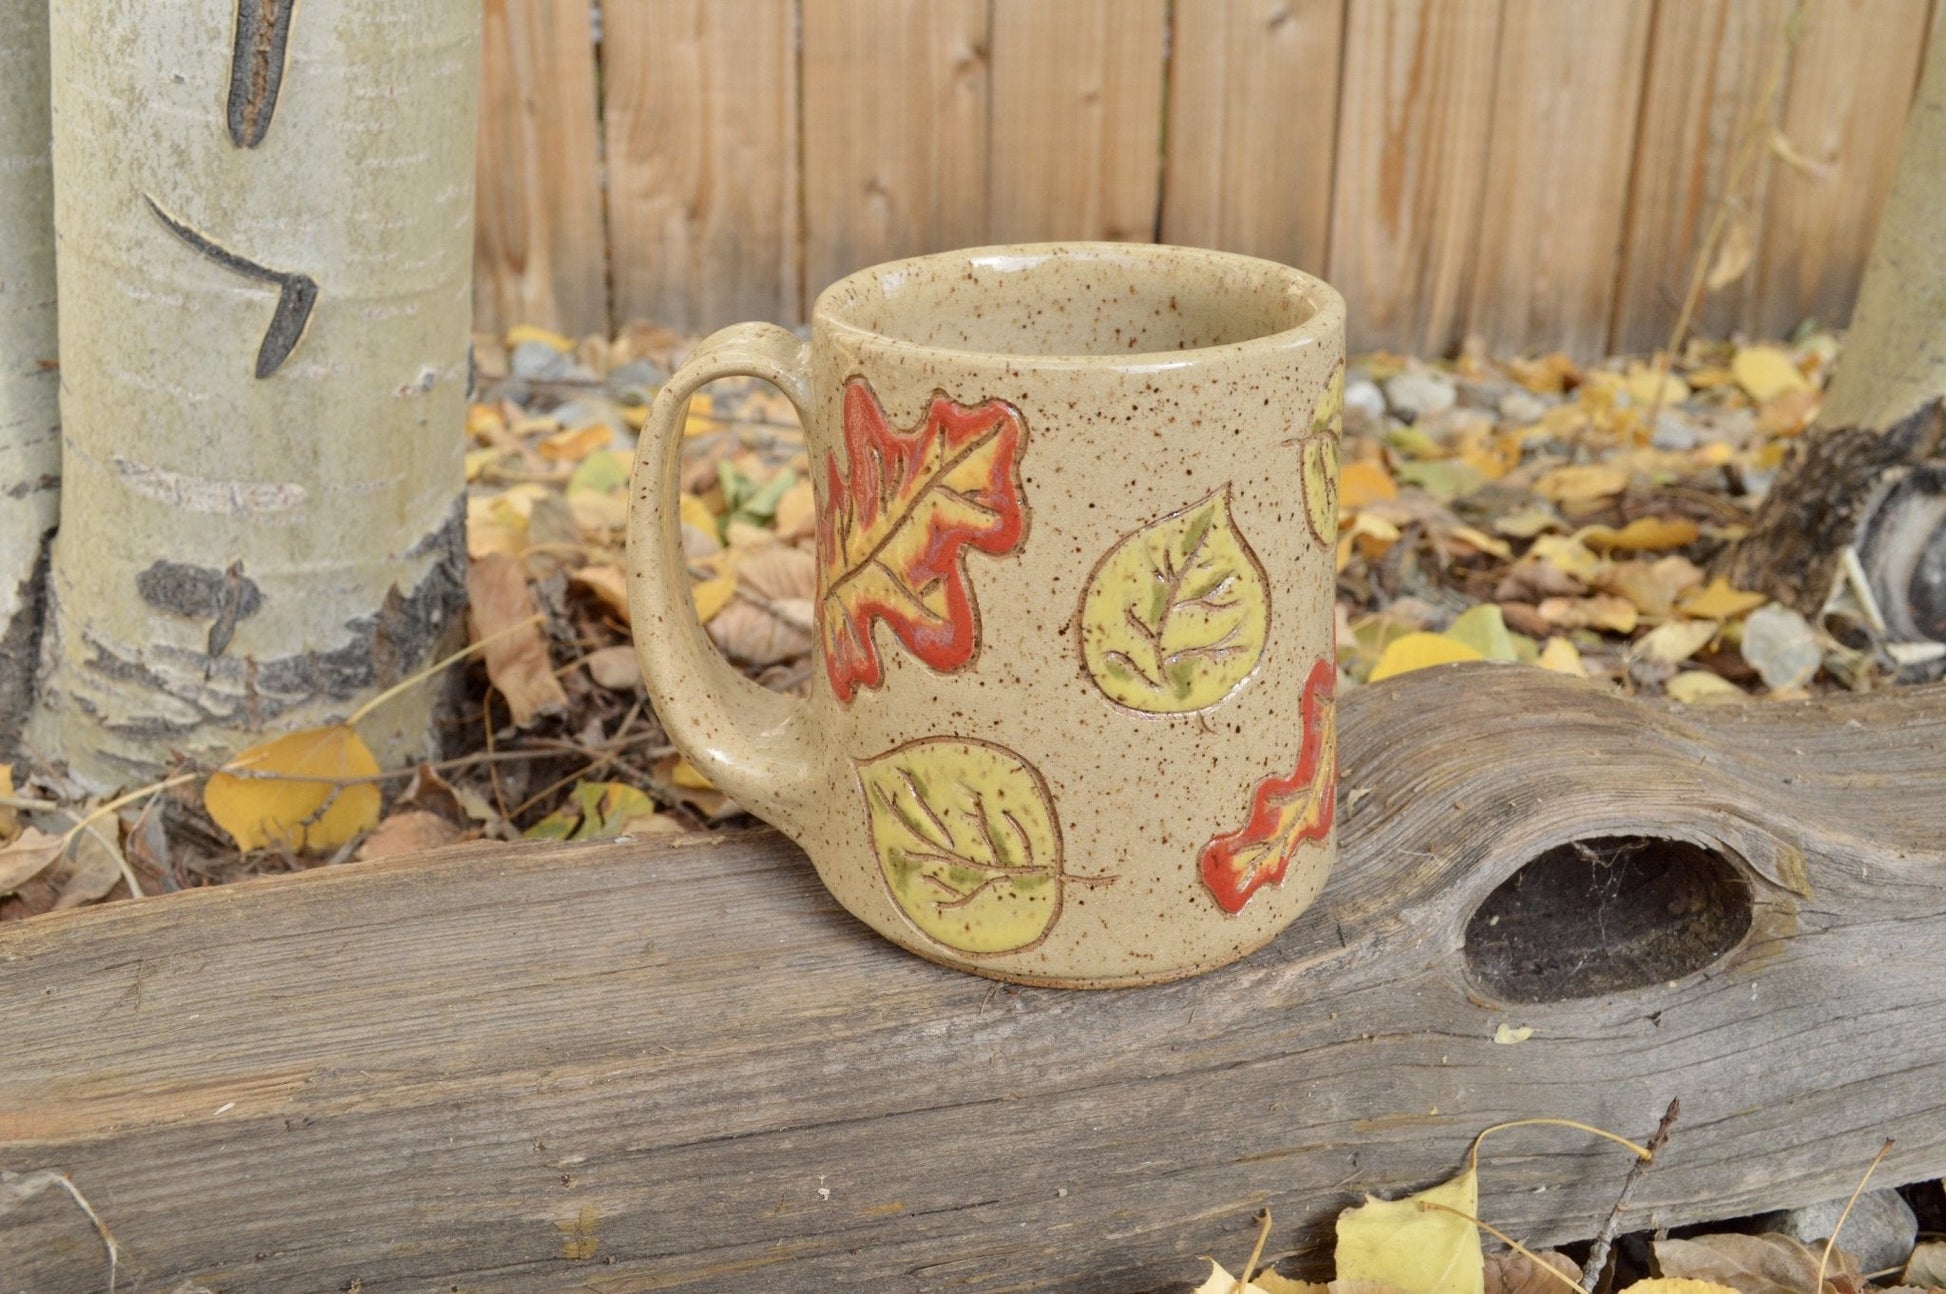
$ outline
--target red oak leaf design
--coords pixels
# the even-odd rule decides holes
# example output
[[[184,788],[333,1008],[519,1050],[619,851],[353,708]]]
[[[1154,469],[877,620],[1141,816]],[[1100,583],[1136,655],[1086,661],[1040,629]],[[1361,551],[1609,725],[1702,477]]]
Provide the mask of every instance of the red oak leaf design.
[[[1334,687],[1336,676],[1335,662],[1328,657],[1317,662],[1308,676],[1301,704],[1303,734],[1295,770],[1288,778],[1273,775],[1260,782],[1253,793],[1251,815],[1243,829],[1211,839],[1201,854],[1201,875],[1221,908],[1230,913],[1238,913],[1261,886],[1281,883],[1301,843],[1326,839],[1334,818],[1337,783]]]
[[[1025,422],[1016,408],[998,398],[967,408],[936,392],[919,423],[909,430],[894,429],[866,379],[853,377],[843,389],[844,473],[834,452],[826,458],[826,482],[817,528],[820,591],[817,618],[827,674],[838,699],[849,703],[858,688],[880,685],[884,669],[873,635],[874,622],[884,622],[918,659],[942,673],[966,666],[978,649],[978,614],[963,564],[967,548],[997,556],[1015,550],[1025,534],[1027,518],[1018,465],[1026,440]]]

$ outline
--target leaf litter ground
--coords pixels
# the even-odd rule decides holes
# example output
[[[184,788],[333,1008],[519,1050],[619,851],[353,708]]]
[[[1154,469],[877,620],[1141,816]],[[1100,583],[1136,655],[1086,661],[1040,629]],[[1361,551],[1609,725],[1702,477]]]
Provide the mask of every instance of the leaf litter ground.
[[[1928,678],[1939,664],[1886,650],[1864,616],[1815,624],[1713,574],[1816,412],[1839,345],[1831,334],[1808,330],[1782,344],[1692,343],[1663,376],[1642,357],[1580,365],[1559,354],[1501,359],[1471,353],[1441,364],[1377,352],[1347,371],[1337,547],[1339,688],[1353,688],[1454,660],[1487,660],[1579,676],[1626,693],[1681,704],[1757,704]],[[434,848],[468,839],[588,840],[651,832],[702,832],[751,822],[671,747],[649,706],[630,642],[622,547],[631,451],[654,394],[696,339],[636,324],[615,338],[575,341],[530,326],[476,341],[480,382],[466,425],[469,633],[478,649],[437,683],[455,699],[440,761],[380,774],[351,725],[302,735],[272,734],[222,777],[191,768],[121,805],[95,805],[51,769],[0,768],[0,921],[93,902]],[[692,403],[684,431],[680,513],[694,605],[715,644],[748,675],[770,689],[802,695],[812,684],[816,566],[812,485],[803,434],[789,401],[756,380],[714,382]],[[1726,1271],[1760,1258],[1739,1248],[1732,1259],[1658,1264],[1742,1288]],[[1490,1259],[1487,1272],[1502,1289],[1563,1287],[1547,1275]],[[250,768],[326,781],[250,780]]]

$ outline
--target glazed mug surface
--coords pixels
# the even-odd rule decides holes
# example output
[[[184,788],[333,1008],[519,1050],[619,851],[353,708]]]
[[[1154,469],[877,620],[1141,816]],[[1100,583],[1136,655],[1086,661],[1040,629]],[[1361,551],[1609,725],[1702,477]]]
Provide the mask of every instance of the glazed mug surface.
[[[1168,980],[1221,966],[1266,943],[1314,899],[1335,857],[1334,562],[1345,309],[1333,288],[1291,268],[1234,254],[1147,245],[1070,243],[989,248],[921,257],[862,270],[827,288],[814,307],[810,342],[768,323],[731,326],[703,342],[658,395],[637,447],[628,532],[629,590],[636,647],[655,707],[672,741],[719,787],[802,845],[835,898],[879,933],[929,960],[1011,982],[1100,988]],[[692,610],[674,500],[687,401],[703,383],[733,374],[767,379],[789,395],[804,424],[817,504],[817,646],[809,697],[789,698],[753,684],[718,655]]]

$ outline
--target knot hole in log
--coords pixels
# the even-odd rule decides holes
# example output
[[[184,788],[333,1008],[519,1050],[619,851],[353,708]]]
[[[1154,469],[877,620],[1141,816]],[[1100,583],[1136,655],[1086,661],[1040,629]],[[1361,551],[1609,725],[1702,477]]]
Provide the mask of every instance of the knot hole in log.
[[[1504,1002],[1541,1003],[1600,996],[1675,980],[1705,968],[1738,947],[1753,924],[1753,892],[1741,868],[1724,855],[1688,842],[1641,836],[1610,836],[1567,842],[1538,855],[1494,890],[1467,921],[1463,957],[1473,979]]]

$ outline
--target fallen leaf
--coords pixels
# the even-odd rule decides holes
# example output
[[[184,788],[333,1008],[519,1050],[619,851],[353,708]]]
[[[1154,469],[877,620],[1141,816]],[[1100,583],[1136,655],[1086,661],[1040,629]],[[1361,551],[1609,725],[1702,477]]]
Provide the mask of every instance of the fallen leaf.
[[[1599,629],[1624,634],[1632,633],[1640,619],[1636,605],[1624,598],[1607,594],[1598,594],[1582,598],[1554,597],[1545,600],[1538,605],[1539,614],[1554,627],[1564,629]]]
[[[607,690],[618,692],[642,692],[645,686],[638,658],[632,646],[623,644],[598,649],[589,653],[583,661],[594,681]]]
[[[1518,656],[1499,607],[1491,603],[1483,603],[1470,608],[1455,619],[1445,632],[1444,636],[1475,651],[1480,659],[1496,661],[1515,661]]]
[[[1759,410],[1757,428],[1760,434],[1772,437],[1793,437],[1799,435],[1810,423],[1819,411],[1821,400],[1817,392],[1808,388],[1793,389],[1763,403]]]
[[[1358,460],[1341,465],[1339,485],[1339,501],[1341,512],[1349,514],[1375,502],[1395,499],[1398,495],[1397,485],[1381,463],[1368,460]]]
[[[790,543],[815,534],[816,510],[813,486],[809,480],[799,480],[778,500],[775,511],[774,524],[778,540]]]
[[[1687,616],[1725,621],[1737,618],[1765,604],[1769,600],[1762,594],[1734,589],[1725,577],[1718,576],[1702,590],[1682,599],[1677,608]]]
[[[66,859],[59,862],[48,874],[59,890],[51,910],[62,911],[96,901],[110,893],[126,874],[116,821],[113,817],[91,823],[74,838]]]
[[[1717,622],[1706,620],[1673,620],[1660,625],[1634,642],[1629,649],[1634,658],[1664,665],[1674,665],[1687,659],[1708,644],[1720,630]]]
[[[1587,678],[1589,673],[1582,659],[1579,651],[1569,639],[1557,636],[1549,638],[1541,650],[1537,663],[1541,668],[1572,677]]]
[[[1406,634],[1387,645],[1367,680],[1374,683],[1411,671],[1449,663],[1484,660],[1484,655],[1478,650],[1440,634],[1417,632]]]
[[[1514,1045],[1525,1041],[1532,1036],[1534,1030],[1532,1026],[1512,1026],[1503,1021],[1496,1028],[1493,1038],[1494,1043],[1502,1045]]]
[[[1663,1277],[1640,1280],[1626,1287],[1622,1294],[1739,1294],[1737,1288],[1707,1280]]]
[[[718,573],[706,579],[694,582],[689,586],[696,616],[705,626],[728,604],[735,592],[738,582],[733,550],[725,550],[717,559]]]
[[[570,353],[576,348],[573,340],[559,333],[535,325],[521,324],[509,328],[503,341],[509,352],[524,342],[536,341],[563,353]]]
[[[1744,622],[1740,651],[1744,659],[1756,670],[1772,691],[1803,687],[1814,677],[1823,661],[1823,651],[1814,629],[1803,615],[1793,609],[1771,603],[1751,612]]]
[[[692,790],[713,791],[717,789],[707,776],[698,769],[684,756],[678,755],[667,775],[670,783],[674,786]]]
[[[535,447],[542,458],[555,462],[579,462],[598,449],[606,448],[613,441],[613,431],[606,423],[594,422],[580,427],[561,431],[543,438]]]
[[[614,450],[590,454],[580,462],[564,487],[571,498],[576,493],[587,492],[612,493],[621,491],[629,482],[631,463],[627,456]]]
[[[1901,1281],[1904,1285],[1931,1288],[1946,1288],[1946,1241],[1933,1240],[1921,1243],[1915,1248],[1905,1268]]]
[[[1277,1292],[1260,1284],[1256,1279],[1244,1284],[1213,1259],[1204,1259],[1210,1262],[1212,1270],[1208,1279],[1195,1290],[1192,1294],[1275,1294]]]
[[[1774,346],[1746,346],[1739,350],[1732,364],[1732,371],[1738,384],[1751,399],[1761,404],[1789,391],[1808,390],[1810,385],[1803,374],[1785,351]]]
[[[689,761],[679,755],[671,754],[658,759],[652,766],[652,775],[658,789],[669,798],[690,808],[703,817],[713,821],[731,816],[742,811],[735,801],[719,790],[699,788],[677,782],[678,775],[686,782],[693,780],[708,781],[691,766],[688,772],[680,772]]]
[[[1530,554],[1516,562],[1503,576],[1495,590],[1495,600],[1535,603],[1549,597],[1579,596],[1587,591],[1587,585],[1579,578],[1554,563]]]
[[[571,584],[588,590],[626,626],[631,623],[627,596],[626,579],[621,569],[616,565],[603,563],[583,566],[570,573],[569,580]]]
[[[1515,539],[1532,539],[1547,530],[1562,528],[1564,524],[1556,511],[1549,506],[1536,504],[1527,506],[1494,518],[1490,525],[1498,533]]]
[[[1556,535],[1541,535],[1530,547],[1528,556],[1542,560],[1562,571],[1584,581],[1591,580],[1602,568],[1602,559],[1573,537]]]
[[[20,830],[21,825],[18,818],[18,811],[9,805],[0,805],[0,841],[9,840]],[[16,794],[11,765],[6,763],[0,763],[0,796],[12,797]]]
[[[1556,503],[1585,502],[1606,498],[1619,493],[1627,487],[1630,476],[1628,469],[1617,464],[1596,464],[1592,465],[1558,467],[1543,473],[1535,484],[1535,493]]]
[[[1585,527],[1574,537],[1592,550],[1600,552],[1621,549],[1637,551],[1678,548],[1695,541],[1701,533],[1696,523],[1685,518],[1644,517],[1632,521],[1619,530],[1600,525]]]
[[[378,823],[382,796],[376,783],[366,782],[338,785],[334,779],[367,778],[380,772],[378,762],[355,731],[344,724],[286,734],[248,748],[234,758],[208,780],[203,798],[212,819],[233,837],[244,852],[281,843],[294,850],[318,852],[335,849]]]
[[[354,857],[360,861],[428,851],[454,843],[461,838],[461,828],[442,816],[429,811],[415,809],[392,813],[382,819],[356,850]]]
[[[1747,270],[1754,258],[1754,241],[1750,220],[1747,214],[1739,212],[1733,215],[1728,221],[1705,279],[1707,291],[1717,292],[1739,279]]]
[[[1254,1275],[1251,1283],[1262,1289],[1265,1294],[1328,1294],[1328,1286],[1322,1283],[1304,1281],[1286,1277],[1268,1269]]]
[[[1712,1234],[1686,1239],[1655,1240],[1652,1248],[1663,1276],[1726,1285],[1742,1294],[1813,1294],[1820,1263],[1818,1253],[1791,1237],[1777,1233],[1753,1234]],[[1841,1274],[1848,1269],[1840,1263],[1840,1251],[1835,1251],[1827,1276]]]
[[[1488,478],[1476,465],[1458,460],[1429,460],[1403,463],[1398,467],[1397,478],[1400,482],[1418,487],[1438,499],[1451,500],[1465,497],[1477,492],[1487,483]]]
[[[611,838],[640,831],[654,831],[660,828],[650,825],[656,817],[655,803],[640,789],[621,782],[584,782],[576,785],[563,805],[523,833],[525,838],[579,841]]]
[[[708,634],[726,654],[749,665],[763,666],[797,658],[810,651],[814,640],[816,560],[800,549],[774,546],[740,555],[736,567],[738,594],[709,621]]]
[[[699,496],[685,491],[679,495],[679,515],[682,522],[720,540],[720,529],[717,516]]]
[[[1395,1286],[1409,1294],[1483,1294],[1484,1266],[1477,1227],[1471,1219],[1478,1216],[1477,1170],[1470,1166],[1451,1180],[1422,1192],[1389,1202],[1368,1196],[1364,1204],[1341,1212],[1337,1220],[1336,1269],[1339,1281],[1375,1281]],[[1444,1206],[1429,1209],[1421,1204]]]
[[[65,837],[48,835],[29,825],[11,843],[0,849],[0,897],[12,893],[48,868],[64,852]]]
[[[1611,563],[1598,572],[1593,581],[1600,590],[1626,598],[1643,614],[1662,619],[1672,613],[1677,599],[1700,582],[1703,573],[1685,558],[1675,556],[1660,559],[1653,563],[1634,561]]]
[[[1630,366],[1625,377],[1624,388],[1635,405],[1646,407],[1659,403],[1666,407],[1683,403],[1691,397],[1691,391],[1681,378],[1671,373],[1662,373],[1659,382],[1655,364],[1636,363]],[[1661,396],[1658,402],[1658,386]]]
[[[528,727],[541,716],[566,712],[568,699],[553,671],[546,642],[537,623],[516,627],[536,617],[536,608],[520,563],[499,554],[469,563],[466,583],[474,642],[486,641],[482,653],[490,681],[506,700],[515,726]]]
[[[1561,1294],[1580,1281],[1581,1269],[1572,1259],[1558,1252],[1546,1251],[1531,1255],[1513,1252],[1488,1255],[1484,1261],[1484,1294]],[[1568,1278],[1565,1284],[1556,1275]]]

